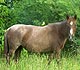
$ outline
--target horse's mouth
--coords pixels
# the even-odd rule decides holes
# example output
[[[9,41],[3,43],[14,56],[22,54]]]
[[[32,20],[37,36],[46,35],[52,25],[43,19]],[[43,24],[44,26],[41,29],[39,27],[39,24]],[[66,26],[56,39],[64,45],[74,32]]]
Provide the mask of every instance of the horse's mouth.
[[[73,39],[74,35],[69,35],[69,40],[73,42]]]

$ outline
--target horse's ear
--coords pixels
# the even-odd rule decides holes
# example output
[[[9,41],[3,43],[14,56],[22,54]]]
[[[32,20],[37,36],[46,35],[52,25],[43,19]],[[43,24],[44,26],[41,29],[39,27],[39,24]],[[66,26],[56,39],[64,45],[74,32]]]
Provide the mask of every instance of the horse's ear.
[[[75,21],[77,19],[77,15],[75,15],[74,17]]]
[[[69,19],[69,15],[66,15],[66,19],[68,20]]]

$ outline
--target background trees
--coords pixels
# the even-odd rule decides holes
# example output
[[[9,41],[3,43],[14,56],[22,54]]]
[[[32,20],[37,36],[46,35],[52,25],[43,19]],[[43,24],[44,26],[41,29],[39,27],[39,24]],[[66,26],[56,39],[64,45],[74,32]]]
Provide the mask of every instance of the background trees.
[[[80,23],[79,24],[80,20],[80,0],[14,0],[12,5],[8,5],[10,4],[6,2],[6,5],[2,5],[2,3],[0,6],[0,49],[3,49],[4,43],[4,33],[6,29],[14,24],[27,24],[38,25],[42,26],[40,25],[45,25],[49,23],[60,21],[64,20],[65,19],[67,14],[72,15],[78,14],[77,15],[77,30],[76,35],[74,41],[75,43],[68,42],[65,47],[67,51],[68,49],[72,50],[71,49],[75,51],[75,49],[78,51],[80,47]],[[0,1],[1,3],[3,2],[5,1],[3,0]],[[70,43],[72,44],[72,47],[70,47]],[[45,24],[42,23],[45,22]],[[7,1],[9,0],[5,0]]]

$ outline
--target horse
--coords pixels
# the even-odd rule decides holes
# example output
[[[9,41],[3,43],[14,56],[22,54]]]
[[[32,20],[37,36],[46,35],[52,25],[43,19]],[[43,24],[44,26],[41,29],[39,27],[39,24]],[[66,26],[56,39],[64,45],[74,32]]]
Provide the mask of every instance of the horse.
[[[43,26],[26,25],[24,24],[17,24],[12,26],[7,29],[4,35],[4,51],[5,57],[7,62],[10,63],[10,59],[13,55],[15,59],[16,62],[19,59],[20,55],[22,49],[24,48],[29,52],[41,53],[50,52],[49,57],[49,63],[50,63],[55,53],[55,57],[57,60],[60,59],[60,53],[62,49],[63,49],[66,42],[68,38],[71,40],[73,40],[73,36],[75,35],[76,29],[76,23],[77,15],[71,16],[67,15],[65,20],[60,22],[53,23]]]

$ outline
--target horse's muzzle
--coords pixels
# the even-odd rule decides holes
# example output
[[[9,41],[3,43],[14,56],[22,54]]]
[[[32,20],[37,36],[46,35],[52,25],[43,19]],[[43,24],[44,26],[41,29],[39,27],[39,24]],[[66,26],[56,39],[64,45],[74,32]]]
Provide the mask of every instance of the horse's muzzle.
[[[73,36],[75,35],[69,35],[69,39],[72,43],[73,41]]]

